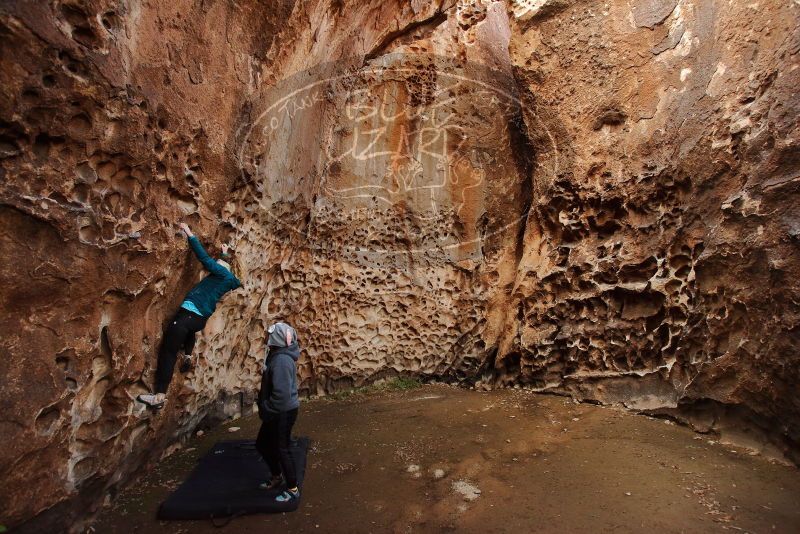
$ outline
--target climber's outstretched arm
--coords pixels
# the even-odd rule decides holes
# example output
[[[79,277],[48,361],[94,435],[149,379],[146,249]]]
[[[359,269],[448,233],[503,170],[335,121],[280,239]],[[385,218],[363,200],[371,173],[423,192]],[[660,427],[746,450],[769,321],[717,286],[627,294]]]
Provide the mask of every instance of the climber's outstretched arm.
[[[185,223],[181,223],[180,227],[187,236],[189,244],[198,259],[205,269],[214,274],[221,277],[226,277],[230,276],[230,272],[219,264],[207,253],[197,237],[192,233],[189,227]]]

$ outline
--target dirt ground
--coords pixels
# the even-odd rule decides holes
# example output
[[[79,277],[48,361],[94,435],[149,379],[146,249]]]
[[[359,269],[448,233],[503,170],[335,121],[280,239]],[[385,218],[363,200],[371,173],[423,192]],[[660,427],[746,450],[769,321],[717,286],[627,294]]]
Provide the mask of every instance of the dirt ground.
[[[381,533],[386,532],[541,532],[545,533],[604,532],[800,532],[800,471],[715,441],[667,421],[640,416],[619,409],[574,403],[568,399],[516,390],[478,392],[446,386],[426,386],[409,391],[387,392],[336,400],[316,400],[303,403],[295,434],[311,436],[313,442],[301,505],[297,513],[238,517],[222,530],[233,532]],[[196,460],[218,440],[254,437],[260,424],[255,416],[232,422],[191,441],[118,496],[112,506],[103,510],[93,528],[96,533],[179,533],[220,532],[210,521],[160,522],[154,518],[158,505],[188,473]]]

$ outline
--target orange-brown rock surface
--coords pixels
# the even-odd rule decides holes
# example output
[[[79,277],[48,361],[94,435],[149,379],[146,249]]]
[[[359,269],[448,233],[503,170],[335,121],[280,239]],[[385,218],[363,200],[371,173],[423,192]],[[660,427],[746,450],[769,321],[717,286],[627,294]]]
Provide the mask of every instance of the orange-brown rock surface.
[[[402,373],[484,385],[521,385],[683,417],[702,430],[738,431],[797,459],[800,425],[798,310],[798,49],[798,2],[731,3],[720,0],[508,0],[377,1],[113,2],[107,0],[19,1],[0,6],[0,255],[2,430],[6,445],[0,455],[0,522],[32,531],[80,525],[105,497],[201,422],[249,411],[263,355],[265,326],[281,318],[297,327],[305,352],[300,368],[304,393],[324,393]],[[223,241],[236,246],[235,270],[245,286],[226,297],[199,339],[196,371],[174,379],[167,408],[155,416],[132,399],[150,387],[162,326],[201,273],[175,226],[187,221],[214,253]]]
[[[798,64],[800,7],[797,3],[642,0],[627,2],[537,2],[517,11],[510,50],[527,123],[533,127],[533,145],[538,147],[533,206],[513,287],[514,314],[498,360],[507,380],[567,391],[578,397],[623,403],[634,408],[685,412],[698,429],[717,428],[735,433],[750,427],[749,442],[762,441],[769,433],[783,450],[796,449],[800,435],[800,354],[798,286],[800,207],[799,203]]]

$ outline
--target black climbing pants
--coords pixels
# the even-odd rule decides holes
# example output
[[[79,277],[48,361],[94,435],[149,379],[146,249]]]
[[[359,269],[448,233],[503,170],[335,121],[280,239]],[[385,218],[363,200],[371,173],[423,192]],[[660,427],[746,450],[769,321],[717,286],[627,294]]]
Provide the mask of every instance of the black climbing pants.
[[[195,341],[195,334],[203,329],[207,319],[197,314],[181,308],[171,320],[164,334],[158,358],[155,381],[155,387],[156,393],[166,393],[173,375],[174,368],[178,352],[182,347],[185,355],[189,355],[193,349]]]
[[[256,442],[256,447],[266,462],[273,477],[283,474],[288,488],[293,488],[297,486],[297,476],[295,463],[291,453],[291,433],[298,414],[298,408],[289,411],[276,414],[268,414],[262,422]]]

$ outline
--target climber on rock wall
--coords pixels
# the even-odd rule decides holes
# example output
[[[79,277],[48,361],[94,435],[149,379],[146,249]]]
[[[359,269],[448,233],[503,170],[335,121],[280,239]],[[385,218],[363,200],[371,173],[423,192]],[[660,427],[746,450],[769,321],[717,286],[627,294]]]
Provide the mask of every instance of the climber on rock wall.
[[[261,488],[267,490],[279,489],[285,482],[285,490],[274,498],[277,502],[283,502],[299,498],[300,492],[298,488],[296,466],[290,450],[292,428],[297,418],[299,405],[296,363],[300,354],[300,350],[296,332],[292,326],[282,322],[277,322],[268,328],[267,352],[258,399],[258,409],[262,423],[256,442],[256,447],[268,465],[273,478],[261,484]]]
[[[158,358],[155,382],[155,394],[143,394],[138,396],[137,400],[153,408],[163,408],[166,398],[166,393],[173,374],[178,352],[183,347],[184,357],[180,368],[182,373],[191,369],[191,353],[194,346],[196,333],[203,329],[207,320],[214,312],[218,301],[228,292],[241,286],[241,282],[234,275],[228,262],[231,258],[227,245],[222,245],[222,254],[220,259],[215,261],[205,250],[198,239],[186,224],[180,224],[181,228],[186,235],[191,248],[204,268],[211,273],[189,291],[175,316],[171,320],[164,334]]]

